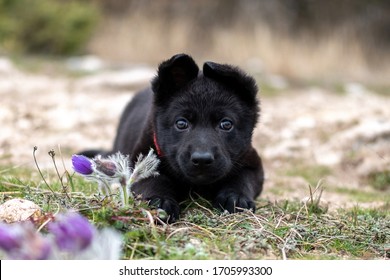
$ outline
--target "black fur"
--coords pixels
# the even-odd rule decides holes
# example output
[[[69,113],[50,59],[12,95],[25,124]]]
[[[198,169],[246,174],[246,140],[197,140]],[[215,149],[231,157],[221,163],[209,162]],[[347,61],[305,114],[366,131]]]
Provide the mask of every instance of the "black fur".
[[[162,153],[160,157],[159,176],[145,179],[133,185],[133,191],[152,204],[165,210],[170,216],[169,222],[175,221],[179,215],[179,202],[188,197],[191,191],[213,201],[214,206],[231,212],[240,211],[240,208],[256,210],[254,200],[262,191],[263,179],[263,170],[261,160],[251,143],[252,134],[259,115],[259,106],[257,98],[257,87],[254,79],[235,67],[206,61],[201,72],[191,56],[179,54],[160,64],[157,75],[152,81],[152,87],[137,94],[127,106],[121,118],[112,152],[120,151],[131,156],[132,163],[140,153],[146,154],[151,147],[156,148],[153,141],[154,133]]]

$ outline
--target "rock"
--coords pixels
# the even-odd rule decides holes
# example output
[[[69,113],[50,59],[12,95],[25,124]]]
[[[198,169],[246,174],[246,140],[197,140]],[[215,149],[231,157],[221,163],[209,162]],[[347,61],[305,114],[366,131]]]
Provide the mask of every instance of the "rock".
[[[266,157],[269,158],[297,158],[301,156],[304,150],[306,150],[311,146],[311,142],[310,139],[306,138],[301,138],[299,139],[286,139],[282,141],[275,145],[269,146],[265,148],[262,154]]]
[[[314,156],[317,164],[329,166],[333,166],[338,164],[342,161],[343,155],[341,151],[336,151],[332,148],[327,146],[323,147],[319,147],[319,148],[314,150]]]
[[[284,77],[277,75],[269,75],[266,80],[266,83],[268,83],[270,87],[278,90],[282,90],[287,89],[289,85],[287,81]]]
[[[152,78],[155,74],[155,70],[150,68],[140,67],[141,68],[128,69],[112,71],[108,71],[88,77],[81,79],[77,84],[78,88],[82,90],[93,90],[105,88],[116,89],[126,89],[138,87],[141,87],[149,83]]]
[[[352,96],[361,96],[368,92],[367,91],[367,90],[362,84],[358,83],[350,82],[352,83],[349,83],[345,84],[344,89],[346,93]]]
[[[251,73],[255,73],[260,74],[265,73],[265,66],[263,60],[257,57],[252,57],[246,61],[246,66],[249,70]]]
[[[87,55],[85,56],[75,57],[69,58],[66,62],[66,66],[69,70],[77,72],[95,72],[99,71],[103,69],[105,65],[103,61],[99,58],[96,56],[91,55]]]
[[[13,74],[17,71],[13,64],[9,59],[2,57],[0,57],[0,75],[3,76]]]
[[[362,122],[357,125],[343,132],[338,135],[338,142],[351,144],[351,141],[355,145],[361,145],[383,140],[387,142],[390,138],[390,121],[388,120],[373,118],[362,121]]]
[[[348,129],[339,132],[332,137],[330,141],[314,150],[315,159],[318,164],[330,166],[340,165],[345,170],[353,170],[355,176],[362,182],[367,182],[372,174],[387,172],[389,170],[390,162],[389,152],[390,150],[390,121],[379,118],[369,118],[358,123]]]
[[[0,221],[8,223],[20,222],[28,220],[31,217],[36,218],[42,215],[41,208],[34,203],[28,200],[17,198],[6,201],[0,207]]]

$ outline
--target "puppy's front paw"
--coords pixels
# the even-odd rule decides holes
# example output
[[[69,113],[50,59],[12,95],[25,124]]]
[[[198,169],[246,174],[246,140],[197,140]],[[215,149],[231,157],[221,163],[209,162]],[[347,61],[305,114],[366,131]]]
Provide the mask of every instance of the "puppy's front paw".
[[[255,203],[249,198],[243,194],[240,194],[233,191],[221,191],[216,197],[214,202],[214,206],[223,210],[227,210],[229,213],[233,213],[242,211],[242,209],[249,209],[253,211],[254,213],[256,206],[255,208]]]
[[[169,198],[165,198],[158,196],[153,196],[149,201],[149,205],[156,208],[164,210],[167,214],[167,216],[165,219],[161,219],[165,222],[172,223],[176,221],[179,217],[180,208],[178,203],[176,200]]]

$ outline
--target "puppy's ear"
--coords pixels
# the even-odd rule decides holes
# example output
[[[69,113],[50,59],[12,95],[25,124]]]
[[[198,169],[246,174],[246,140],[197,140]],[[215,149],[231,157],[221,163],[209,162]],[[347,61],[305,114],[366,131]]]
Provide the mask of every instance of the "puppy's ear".
[[[183,54],[177,54],[168,60],[163,62],[159,65],[158,70],[157,76],[153,79],[152,84],[152,88],[156,95],[156,101],[160,100],[178,90],[184,86],[189,82],[197,77],[199,71],[198,67],[194,61],[189,55]]]
[[[230,65],[224,64],[219,64],[212,62],[206,62],[203,67],[203,72],[204,76],[208,77],[216,81],[221,83],[234,90],[242,99],[251,103],[256,103],[256,97],[258,89],[255,80],[251,77],[246,74],[238,68]]]

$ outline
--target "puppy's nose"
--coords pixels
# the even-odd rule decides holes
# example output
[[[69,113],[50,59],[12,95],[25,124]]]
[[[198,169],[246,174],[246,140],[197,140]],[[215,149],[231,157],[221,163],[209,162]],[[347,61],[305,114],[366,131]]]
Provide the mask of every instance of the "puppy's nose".
[[[214,160],[214,157],[212,153],[208,152],[194,152],[191,156],[191,160],[193,164],[194,165],[200,167],[204,167],[212,164]]]

